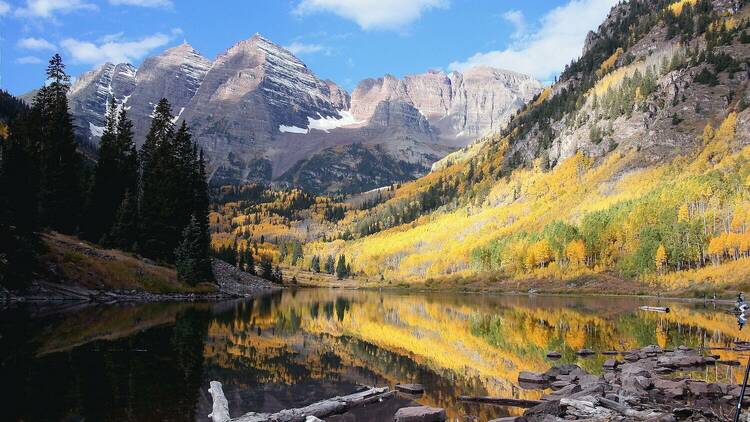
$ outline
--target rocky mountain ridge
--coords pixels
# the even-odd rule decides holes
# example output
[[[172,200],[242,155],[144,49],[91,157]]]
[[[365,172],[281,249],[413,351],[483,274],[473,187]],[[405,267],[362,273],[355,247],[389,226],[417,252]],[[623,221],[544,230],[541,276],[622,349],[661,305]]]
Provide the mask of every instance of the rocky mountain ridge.
[[[355,186],[368,189],[425,174],[434,162],[481,135],[499,131],[519,108],[541,91],[541,84],[530,77],[512,72],[488,68],[471,69],[463,74],[432,71],[399,79],[389,75],[362,81],[351,95],[332,81],[319,79],[302,61],[286,50],[258,34],[239,42],[212,61],[204,57],[188,44],[184,43],[144,60],[138,69],[129,64],[106,64],[77,78],[70,91],[71,110],[79,137],[95,144],[101,134],[110,97],[114,97],[118,108],[125,108],[134,122],[137,142],[143,142],[155,104],[163,97],[170,101],[176,121],[183,118],[190,124],[195,138],[207,154],[213,183],[280,180],[286,183],[299,183],[300,164],[307,174],[315,174],[317,191],[351,190]],[[348,179],[358,181],[352,185],[342,185],[332,171],[325,171],[308,159],[315,156],[334,158],[337,152],[347,151],[340,157]],[[361,160],[373,153],[385,153],[395,172],[371,174]],[[361,148],[339,148],[359,143]],[[366,155],[354,157],[359,151]]]

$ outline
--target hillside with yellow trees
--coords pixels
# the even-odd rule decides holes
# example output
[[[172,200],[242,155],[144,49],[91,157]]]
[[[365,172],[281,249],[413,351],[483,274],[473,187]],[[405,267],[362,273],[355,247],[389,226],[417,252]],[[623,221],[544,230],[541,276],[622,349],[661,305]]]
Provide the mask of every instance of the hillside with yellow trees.
[[[432,173],[415,181],[386,189],[387,194],[363,207],[354,205],[352,197],[317,198],[300,221],[287,225],[284,233],[304,243],[302,258],[294,260],[297,267],[308,269],[315,263],[344,256],[353,273],[373,283],[426,283],[440,287],[440,280],[513,280],[516,289],[525,281],[548,279],[575,286],[575,280],[602,277],[633,280],[643,285],[642,291],[720,292],[750,286],[750,120],[748,84],[750,73],[750,7],[743,1],[706,0],[656,1],[635,0],[616,5],[598,31],[589,37],[581,57],[568,65],[557,81],[519,111],[502,132],[483,138],[434,165]],[[319,218],[321,208],[335,203],[343,209],[335,220]]]

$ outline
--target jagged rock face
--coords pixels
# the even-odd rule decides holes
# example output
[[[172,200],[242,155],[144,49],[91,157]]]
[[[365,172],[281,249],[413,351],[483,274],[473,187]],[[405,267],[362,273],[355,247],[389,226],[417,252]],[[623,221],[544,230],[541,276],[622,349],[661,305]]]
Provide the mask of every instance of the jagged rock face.
[[[212,62],[201,55],[187,43],[167,50],[159,55],[145,59],[137,73],[137,84],[132,94],[127,99],[123,99],[129,112],[129,116],[134,122],[136,138],[140,143],[144,139],[150,125],[151,116],[156,105],[160,99],[165,98],[169,101],[176,116],[180,115],[187,106],[199,88]]]
[[[136,85],[136,69],[128,64],[115,64],[107,63],[98,69],[85,73],[77,78],[69,92],[69,105],[71,113],[74,117],[75,130],[78,135],[93,142],[97,142],[104,128],[111,96],[121,99],[131,95]]]
[[[348,96],[333,83],[320,80],[300,61],[286,50],[257,35],[239,43],[217,58],[188,107],[183,117],[189,122],[195,135],[214,162],[225,162],[231,153],[240,162],[248,163],[263,156],[267,156],[275,138],[283,136],[280,127],[308,128],[309,118],[338,117],[339,110],[348,105]],[[239,171],[242,178],[250,178],[246,171]]]
[[[352,112],[358,119],[371,119],[381,102],[396,101],[412,105],[417,110],[429,121],[439,138],[455,145],[454,138],[474,138],[500,129],[507,123],[514,112],[541,91],[542,87],[539,82],[528,76],[513,72],[479,66],[464,73],[452,72],[449,76],[442,72],[432,71],[422,74],[406,76],[402,81],[388,74],[384,78],[363,80],[352,94]]]
[[[207,154],[212,181],[219,183],[246,181],[262,182],[281,177],[297,164],[319,154],[331,160],[336,153],[344,154],[349,164],[347,173],[353,182],[337,183],[337,172],[324,171],[307,163],[303,172],[319,182],[308,184],[318,190],[329,190],[333,186],[350,191],[354,187],[376,188],[376,183],[396,181],[426,171],[432,163],[481,134],[499,129],[516,109],[542,89],[532,78],[510,72],[486,68],[451,74],[433,71],[400,79],[390,76],[362,81],[351,96],[334,82],[320,79],[288,51],[257,35],[235,45],[211,62],[186,43],[146,59],[138,70],[127,64],[107,65],[81,76],[70,91],[71,109],[82,137],[97,142],[103,128],[109,100],[114,96],[118,109],[124,107],[133,121],[136,141],[140,146],[145,139],[155,106],[161,98],[169,99],[176,120],[188,121],[194,138]],[[376,152],[385,154],[382,171],[375,171],[368,164]],[[343,148],[353,144],[361,144],[361,148]],[[317,176],[310,176],[312,171],[322,171]],[[390,178],[382,172],[394,172]],[[355,178],[358,167],[362,173]]]
[[[156,56],[147,58],[138,70],[128,63],[115,65],[108,63],[93,71],[84,74],[77,78],[69,93],[70,109],[76,123],[77,134],[96,143],[104,127],[108,105],[113,96],[118,108],[124,107],[134,124],[135,138],[138,144],[142,144],[149,127],[153,110],[160,99],[165,98],[169,100],[176,115],[185,108],[196,92],[211,64],[188,44],[183,44]]]

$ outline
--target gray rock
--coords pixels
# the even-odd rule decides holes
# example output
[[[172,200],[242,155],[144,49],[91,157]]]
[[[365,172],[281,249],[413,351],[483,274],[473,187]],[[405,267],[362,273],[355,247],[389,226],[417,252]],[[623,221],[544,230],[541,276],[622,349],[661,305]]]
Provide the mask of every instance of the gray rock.
[[[423,406],[418,406],[416,407],[408,407],[399,409],[396,413],[394,419],[397,422],[442,422],[446,420],[446,413],[444,409],[440,408],[435,408]]]
[[[550,379],[547,375],[527,371],[523,371],[519,373],[518,380],[519,382],[533,384],[543,384],[548,383]]]
[[[545,355],[549,358],[553,359],[557,359],[562,357],[561,353],[556,351],[550,351]]]
[[[409,394],[419,395],[424,393],[424,387],[420,384],[396,384],[395,387],[396,390]]]

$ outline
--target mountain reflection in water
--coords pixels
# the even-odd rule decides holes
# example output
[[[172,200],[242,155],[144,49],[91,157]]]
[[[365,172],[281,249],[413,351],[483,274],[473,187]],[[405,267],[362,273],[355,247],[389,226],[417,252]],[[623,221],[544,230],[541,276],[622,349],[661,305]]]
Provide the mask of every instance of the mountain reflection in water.
[[[358,385],[392,386],[397,383],[414,382],[424,384],[427,393],[416,400],[422,404],[446,408],[450,417],[477,416],[481,421],[522,412],[516,409],[457,403],[458,395],[486,395],[538,399],[540,392],[520,389],[516,380],[520,370],[544,371],[552,364],[545,356],[548,349],[562,352],[561,362],[575,362],[591,372],[601,372],[604,355],[578,359],[574,352],[580,348],[621,350],[652,344],[663,346],[730,347],[735,340],[748,340],[747,330],[739,331],[734,316],[709,304],[668,303],[673,312],[663,314],[638,311],[638,306],[656,302],[631,298],[491,296],[312,289],[291,291],[252,300],[209,304],[156,304],[107,306],[60,310],[12,308],[0,312],[0,375],[5,419],[31,421],[62,420],[196,420],[205,421],[212,404],[207,391],[209,380],[222,381],[233,416],[250,411],[277,411],[352,392]],[[740,381],[743,369],[720,365],[690,375],[709,381]],[[733,351],[717,350],[722,359],[742,360],[746,357]]]

